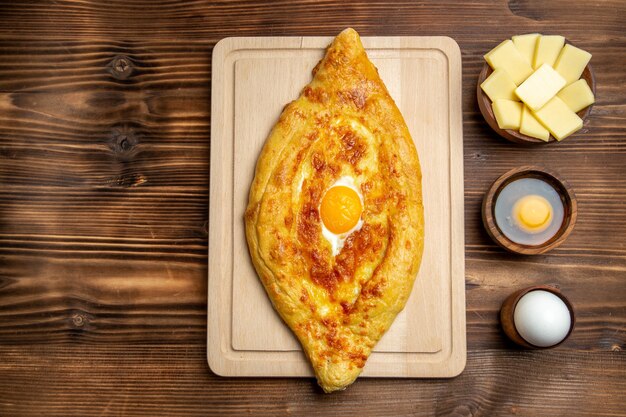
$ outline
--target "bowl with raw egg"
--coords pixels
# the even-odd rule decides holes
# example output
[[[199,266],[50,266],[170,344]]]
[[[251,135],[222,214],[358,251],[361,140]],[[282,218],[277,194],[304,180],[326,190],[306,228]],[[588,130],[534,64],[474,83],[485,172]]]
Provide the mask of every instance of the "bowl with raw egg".
[[[491,238],[499,245],[510,252],[527,255],[542,254],[558,246],[565,241],[574,228],[577,216],[577,201],[571,187],[553,171],[540,166],[524,166],[510,170],[495,180],[485,195],[482,206],[482,216],[484,227]]]
[[[582,129],[595,101],[595,79],[590,64],[591,54],[567,42],[564,37],[556,35],[543,35],[534,33],[516,36],[504,41],[484,55],[485,63],[478,77],[477,94],[479,108],[488,125],[502,137],[512,142],[523,144],[536,144],[560,141]]]

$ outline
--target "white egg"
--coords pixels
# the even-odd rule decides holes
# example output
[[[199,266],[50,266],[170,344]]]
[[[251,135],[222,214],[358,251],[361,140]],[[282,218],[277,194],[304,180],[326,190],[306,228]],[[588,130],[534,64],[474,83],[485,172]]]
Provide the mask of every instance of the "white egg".
[[[322,227],[322,234],[330,244],[332,248],[332,255],[335,256],[340,252],[344,245],[345,241],[352,233],[361,229],[363,225],[363,221],[361,217],[355,226],[347,232],[340,234],[336,234],[327,229],[322,221],[321,223]],[[350,188],[356,192],[361,201],[361,205],[363,206],[363,198],[361,192],[356,186],[353,178],[348,176],[343,176],[330,186],[329,188],[337,186],[345,186]]]
[[[552,346],[562,341],[567,335],[571,326],[571,316],[568,308],[561,298],[547,291],[540,290],[536,290],[528,293],[521,297],[516,306],[514,313],[514,323],[517,330],[521,337],[531,344],[540,347],[547,347]]]

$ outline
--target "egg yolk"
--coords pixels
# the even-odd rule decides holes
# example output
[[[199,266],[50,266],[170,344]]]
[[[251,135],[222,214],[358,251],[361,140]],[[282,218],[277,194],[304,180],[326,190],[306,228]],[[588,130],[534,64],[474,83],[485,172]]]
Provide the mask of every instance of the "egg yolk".
[[[360,198],[356,191],[349,187],[345,186],[336,186],[329,189],[325,194],[322,199],[320,207],[320,216],[326,228],[333,233],[338,234],[346,233],[356,226],[363,210]]]
[[[529,195],[522,198],[516,202],[513,208],[513,214],[520,228],[525,231],[531,233],[538,233],[546,229],[550,224],[552,220],[552,207],[548,201],[543,197],[538,195]]]

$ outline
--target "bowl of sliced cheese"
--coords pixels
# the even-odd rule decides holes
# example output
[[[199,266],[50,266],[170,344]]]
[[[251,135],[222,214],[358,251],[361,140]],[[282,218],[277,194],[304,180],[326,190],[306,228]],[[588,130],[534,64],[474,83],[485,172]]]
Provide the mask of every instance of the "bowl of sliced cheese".
[[[533,33],[513,37],[504,41],[483,56],[486,62],[478,77],[477,92],[478,104],[483,116],[492,129],[501,136],[515,143],[532,144],[560,141],[582,129],[595,101],[595,80],[590,64],[591,54],[567,42],[563,36],[555,35],[544,35]]]

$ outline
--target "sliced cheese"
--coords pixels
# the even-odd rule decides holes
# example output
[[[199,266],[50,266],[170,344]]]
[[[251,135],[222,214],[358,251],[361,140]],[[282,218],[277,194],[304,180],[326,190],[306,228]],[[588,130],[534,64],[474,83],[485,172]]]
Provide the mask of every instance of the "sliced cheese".
[[[507,72],[502,69],[497,69],[481,84],[481,88],[492,102],[498,99],[518,100],[514,92],[517,86],[510,77]]]
[[[502,69],[507,72],[516,85],[520,84],[532,73],[533,69],[524,56],[518,50],[510,39],[507,39],[483,57],[493,69]]]
[[[584,79],[581,79],[563,88],[557,95],[572,111],[577,112],[587,107],[595,102],[595,97],[590,87]]]
[[[554,69],[566,80],[567,84],[571,84],[579,79],[592,56],[589,52],[583,50],[569,44],[567,44],[562,49],[554,65]]]
[[[548,142],[550,134],[548,130],[537,120],[530,109],[525,105],[522,112],[520,128],[519,130],[522,134],[536,138]]]
[[[522,103],[515,101],[504,99],[497,99],[492,104],[493,111],[498,125],[500,129],[511,129],[518,130],[520,126],[522,111]]]
[[[486,60],[488,60],[488,57],[494,52],[498,50],[498,48],[508,41],[508,39],[507,39],[503,41],[497,46],[485,54],[483,57]]]
[[[531,109],[535,111],[542,107],[564,87],[566,83],[565,79],[558,74],[549,64],[543,64],[515,90],[516,95]]]
[[[513,43],[523,56],[526,57],[528,62],[532,65],[535,51],[536,47],[537,40],[541,34],[535,33],[530,34],[521,35],[513,36],[512,39]]]
[[[565,39],[563,36],[557,35],[549,35],[547,36],[542,36],[538,38],[533,64],[533,68],[536,69],[545,63],[553,67],[560,52],[564,45]]]
[[[535,112],[535,116],[550,132],[558,141],[562,140],[582,128],[583,122],[581,118],[573,111],[558,97],[553,97],[545,106]]]

